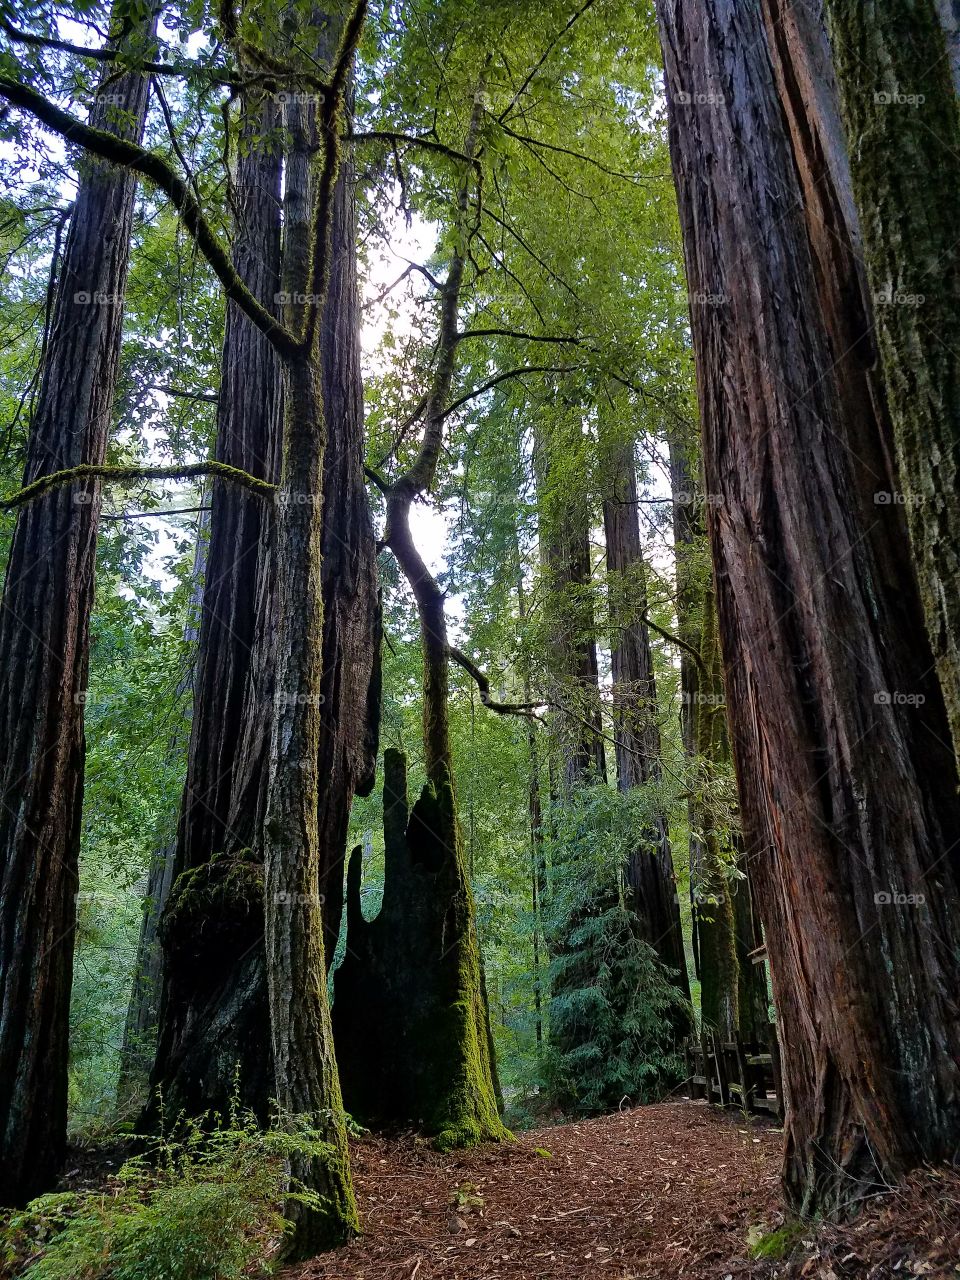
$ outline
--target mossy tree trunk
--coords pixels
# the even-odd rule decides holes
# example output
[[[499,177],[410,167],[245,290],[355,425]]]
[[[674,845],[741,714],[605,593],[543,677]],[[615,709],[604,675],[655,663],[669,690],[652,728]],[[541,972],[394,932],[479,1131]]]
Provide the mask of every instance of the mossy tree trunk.
[[[851,164],[851,169],[903,489],[885,497],[905,504],[928,629],[950,719],[955,749],[960,756],[960,247],[957,235],[957,210],[960,203],[960,103],[950,68],[956,66],[956,14],[952,16],[953,40],[949,45],[935,0],[887,0],[869,6],[855,0],[826,0]]]
[[[18,513],[7,565],[0,622],[0,972],[0,1204],[18,1204],[50,1188],[63,1156],[66,1142],[68,1040],[84,766],[83,708],[88,673],[88,627],[93,598],[96,540],[101,498],[99,481],[61,486]],[[134,175],[87,156],[80,165],[79,182],[55,295],[53,320],[28,440],[24,484],[50,472],[105,460],[122,336],[123,306],[136,187]],[[144,76],[128,74],[112,77],[91,111],[91,123],[97,128],[139,141],[146,116],[148,85]],[[140,26],[128,39],[132,48],[150,35]]]
[[[956,766],[900,511],[891,506],[881,519],[869,494],[879,478],[891,492],[900,484],[885,458],[884,389],[872,380],[853,238],[831,139],[828,110],[796,93],[805,63],[789,45],[768,42],[759,0],[658,0],[673,153],[690,292],[720,297],[720,306],[692,308],[708,503],[726,687],[747,847],[769,949],[784,1057],[787,1131],[785,1181],[790,1200],[802,1211],[843,1212],[873,1186],[924,1160],[950,1157],[960,1142],[960,1037],[952,994],[960,981],[960,874],[954,849],[960,827]],[[829,97],[829,80],[815,83]]]
[[[256,909],[263,882],[251,854],[262,818],[266,744],[272,686],[265,647],[272,643],[274,514],[271,505],[249,491],[215,480],[212,487],[209,540],[201,605],[186,778],[171,869],[166,872],[172,883],[160,925],[164,957],[157,1040],[145,1126],[157,1123],[159,1090],[166,1110],[196,1115],[208,1110],[226,1113],[236,1083],[241,1101],[265,1118],[275,1088],[270,1053],[248,1054],[251,1041],[269,1044],[261,913]],[[232,259],[235,270],[266,309],[276,312],[280,282],[280,186],[283,157],[278,138],[280,108],[273,96],[256,93],[241,100],[233,184],[235,220]],[[235,303],[227,303],[215,450],[218,459],[275,483],[279,474],[281,362],[269,341]]]
[[[413,1126],[431,1136],[439,1149],[465,1147],[507,1136],[499,1116],[481,958],[463,846],[459,837],[454,791],[448,776],[426,786],[411,810],[408,799],[405,760],[401,753],[388,749],[384,756],[385,879],[382,906],[374,921],[363,920],[360,895],[362,864],[360,848],[351,855],[347,893],[347,953],[335,976],[334,1031],[347,1105],[352,1114],[375,1126]]]
[[[323,726],[323,576],[322,572],[324,456],[329,430],[319,346],[331,272],[332,228],[349,76],[366,9],[362,0],[347,17],[331,16],[322,61],[332,68],[330,86],[314,115],[298,97],[286,100],[283,119],[290,141],[286,162],[283,275],[284,311],[288,329],[302,334],[298,349],[285,361],[281,480],[277,526],[277,612],[276,681],[272,714],[263,844],[267,984],[278,1103],[283,1113],[306,1120],[321,1133],[324,1153],[290,1159],[292,1184],[309,1192],[312,1200],[289,1199],[286,1212],[294,1226],[284,1252],[294,1260],[343,1243],[360,1228],[350,1177],[345,1124],[328,1004],[320,875],[320,767]]]
[[[193,1112],[227,1107],[239,1062],[241,1098],[264,1117],[276,1090],[270,1052],[250,1058],[249,1043],[270,1044],[262,910],[248,900],[245,883],[258,895],[263,881],[252,853],[263,817],[274,685],[277,610],[274,516],[265,508],[257,520],[233,496],[223,507],[217,566],[209,575],[212,593],[206,638],[214,641],[227,673],[220,698],[215,679],[207,688],[203,708],[205,731],[195,737],[202,750],[192,761],[189,805],[181,822],[181,860],[189,847],[205,855],[179,887],[209,897],[215,880],[230,881],[237,894],[220,897],[226,917],[222,931],[206,930],[215,953],[212,962],[198,965],[191,931],[170,939],[165,1024],[155,1078],[166,1096]],[[332,957],[340,925],[346,831],[353,795],[374,785],[379,707],[378,649],[380,626],[373,527],[362,473],[363,414],[360,369],[354,178],[349,160],[341,164],[330,212],[330,280],[322,310],[319,360],[325,411],[332,428],[323,457],[323,660],[318,775],[325,780],[318,801],[319,880],[327,965]],[[271,479],[279,472],[280,364],[247,318],[231,307],[223,362],[227,405],[220,428],[225,448],[271,459]],[[279,228],[279,107],[270,98],[242,150],[235,181],[244,226],[239,229],[236,265],[267,306],[281,296]],[[210,832],[212,818],[200,800],[208,779],[226,817]],[[231,706],[231,735],[223,736],[218,716],[223,700]],[[290,170],[286,184],[310,178],[303,166]],[[206,847],[193,827],[195,817],[206,834]],[[316,108],[309,104],[305,126],[309,129]]]

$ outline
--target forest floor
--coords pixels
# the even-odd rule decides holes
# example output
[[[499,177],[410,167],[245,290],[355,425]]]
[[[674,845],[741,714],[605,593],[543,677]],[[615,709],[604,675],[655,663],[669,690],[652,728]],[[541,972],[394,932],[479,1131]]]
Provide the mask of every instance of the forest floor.
[[[653,1105],[605,1117],[518,1134],[517,1142],[463,1153],[439,1155],[421,1140],[364,1138],[352,1145],[352,1160],[365,1234],[351,1246],[283,1272],[283,1280],[607,1280],[734,1280],[805,1277],[809,1280],[899,1280],[916,1275],[957,1278],[960,1273],[960,1172],[924,1173],[894,1194],[873,1199],[855,1223],[844,1228],[788,1226],[783,1238],[794,1243],[786,1258],[751,1259],[750,1246],[785,1227],[778,1187],[782,1131],[732,1112],[721,1112],[702,1103],[682,1101]]]

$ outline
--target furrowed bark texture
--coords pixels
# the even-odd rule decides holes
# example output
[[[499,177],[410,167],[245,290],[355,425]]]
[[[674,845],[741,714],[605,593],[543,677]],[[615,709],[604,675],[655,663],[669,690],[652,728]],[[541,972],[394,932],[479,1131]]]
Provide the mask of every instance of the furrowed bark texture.
[[[95,481],[58,488],[19,512],[7,566],[0,623],[0,1204],[20,1204],[50,1187],[62,1159],[66,1140],[68,1029],[75,924],[84,757],[83,706],[88,670],[88,627],[93,595],[100,484]],[[84,158],[58,283],[53,322],[27,447],[24,484],[56,469],[104,461],[121,344],[124,293],[136,188],[135,176],[105,163]],[[109,99],[97,98],[91,123],[139,140],[146,112],[148,88],[143,76],[125,75],[109,81]]]
[[[209,1109],[225,1113],[237,1083],[241,1102],[265,1118],[274,1091],[262,943],[262,874],[251,852],[262,820],[267,737],[272,695],[270,648],[273,642],[274,513],[268,500],[214,479],[211,497],[210,530],[197,652],[188,763],[171,878],[174,884],[164,907],[161,927],[164,967],[157,1048],[144,1126],[158,1122],[159,1089],[166,1110],[197,1115]],[[217,424],[216,458],[275,483],[279,476],[281,369],[276,352],[235,303],[228,303]],[[234,181],[236,217],[233,266],[260,303],[276,312],[280,280],[280,180],[283,155],[276,139],[280,109],[271,97],[244,103]],[[248,1053],[251,1042],[263,1046],[255,1056]]]
[[[615,748],[618,784],[621,793],[661,780],[662,775],[657,693],[648,628],[643,616],[647,605],[645,570],[640,536],[636,474],[632,443],[615,447],[607,458],[607,494],[603,508],[611,621],[611,665]],[[677,891],[666,816],[657,812],[649,829],[640,833],[640,841],[624,869],[628,899],[639,925],[640,936],[652,947],[663,962],[676,976],[676,986],[688,1003],[690,996]],[[681,1036],[690,1030],[689,1018],[678,1017],[677,1034]]]
[[[330,295],[334,216],[347,85],[367,6],[362,1],[346,16],[330,14],[321,36],[320,61],[332,67],[332,86],[313,114],[299,101],[287,101],[283,112],[290,142],[285,173],[283,282],[287,325],[304,336],[298,352],[286,361],[280,505],[277,526],[277,659],[263,843],[267,988],[278,1103],[283,1112],[310,1123],[322,1136],[324,1151],[311,1155],[299,1153],[290,1158],[291,1189],[306,1188],[312,1199],[290,1196],[285,1211],[293,1225],[284,1254],[296,1260],[343,1243],[360,1229],[351,1183],[345,1124],[327,994],[323,914],[321,896],[320,792],[327,780],[320,777],[323,718],[324,585],[322,568],[324,525],[323,493],[325,452],[331,429],[320,357],[324,311]]]
[[[220,826],[224,858],[209,857],[197,867],[196,890],[220,880],[230,881],[235,892],[222,898],[234,935],[217,940],[216,966],[196,966],[190,945],[177,989],[179,1003],[170,1005],[172,1058],[156,1081],[193,1111],[227,1106],[238,1061],[242,1098],[264,1116],[275,1093],[262,940],[263,916],[254,899],[263,885],[250,854],[263,816],[272,703],[276,634],[275,555],[272,511],[263,508],[258,545],[245,558],[256,578],[238,595],[227,589],[221,608],[242,612],[242,632],[251,636],[250,648],[232,656],[233,664],[244,666],[244,679],[233,687],[239,730],[230,743],[218,739],[194,774],[194,811],[210,823],[204,805],[195,803],[204,777],[219,789],[213,767],[229,772],[221,787],[228,820]],[[323,676],[318,774],[324,781],[318,808],[319,870],[327,964],[335,949],[340,925],[346,832],[354,793],[368,791],[374,781],[379,710],[379,611],[374,534],[363,474],[362,447],[363,419],[360,373],[354,177],[349,166],[342,167],[332,204],[330,282],[321,321],[320,358],[325,410],[332,430],[324,455],[323,518]],[[275,455],[279,427],[241,397],[235,400],[235,430],[248,431]],[[278,220],[275,157],[263,157],[271,165],[269,206],[263,205],[263,175],[252,184],[261,197],[257,230],[265,246],[273,246]],[[244,556],[242,543],[221,541],[224,569],[231,582],[244,572],[234,558]],[[241,379],[255,358],[277,365],[267,343],[262,343],[230,376]],[[230,646],[229,632],[217,613],[210,622],[220,644]],[[208,732],[215,733],[217,705],[213,687],[207,715]],[[249,341],[259,338],[246,319],[237,315]],[[265,1049],[252,1063],[248,1044],[260,1043]],[[279,386],[270,386],[274,404],[279,401]],[[263,300],[272,304],[278,281]],[[242,888],[252,875],[251,894]],[[217,574],[212,589],[222,588]]]
[[[940,21],[947,6],[930,0],[890,0],[869,4],[827,0],[833,51],[844,113],[856,203],[859,211],[880,350],[896,440],[902,490],[889,496],[905,503],[929,634],[948,710],[955,749],[960,755],[960,249],[955,221],[960,197],[960,108],[950,66],[956,67],[957,12],[952,15],[953,38],[949,45]]]
[[[551,718],[551,731],[562,756],[562,790],[567,795],[579,786],[606,779],[606,763],[600,706],[595,614],[592,590],[588,508],[585,495],[562,492],[555,468],[554,455],[561,459],[567,447],[574,452],[583,444],[573,435],[567,440],[536,439],[534,453],[538,503],[540,552],[546,588],[547,665],[553,688],[547,689],[552,703],[560,708]]]
[[[778,79],[796,93],[817,48],[767,43],[760,0],[658,0],[673,153],[691,295],[720,295],[721,306],[692,308],[709,514],[730,719],[751,869],[768,942],[784,1053],[786,1104],[786,1190],[800,1210],[843,1211],[879,1179],[894,1177],[917,1162],[949,1156],[960,1142],[960,1027],[956,1006],[960,928],[956,842],[960,831],[955,764],[899,508],[873,506],[876,469],[891,492],[898,486],[887,460],[881,389],[871,380],[865,340],[852,350],[838,341],[845,328],[863,335],[865,314],[826,107],[811,98],[803,115],[778,97]],[[814,201],[810,179],[817,176],[822,199]]]

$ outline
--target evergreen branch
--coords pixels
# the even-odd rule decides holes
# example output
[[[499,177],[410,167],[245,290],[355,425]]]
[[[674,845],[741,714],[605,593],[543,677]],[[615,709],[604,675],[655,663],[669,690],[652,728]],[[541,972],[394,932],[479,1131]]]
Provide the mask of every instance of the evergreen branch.
[[[163,159],[138,144],[85,124],[56,106],[34,90],[0,72],[0,94],[14,105],[27,111],[66,141],[78,144],[94,155],[140,174],[166,194],[182,217],[184,224],[223,286],[227,297],[236,303],[284,358],[299,351],[299,341],[254,296],[233,266],[229,256],[206,219],[193,193],[175,169]]]
[[[213,476],[234,483],[263,497],[271,498],[276,492],[278,486],[239,469],[214,460],[185,466],[160,466],[146,467],[99,464],[84,464],[44,475],[26,485],[7,499],[0,501],[0,510],[12,510],[31,502],[54,490],[78,480],[96,478],[123,483],[151,479],[177,480],[208,476]]]
[[[639,616],[646,625],[663,639],[683,650],[693,659],[699,670],[705,677],[709,674],[701,656],[696,648],[675,634],[661,627],[651,619],[646,611],[642,611]]]

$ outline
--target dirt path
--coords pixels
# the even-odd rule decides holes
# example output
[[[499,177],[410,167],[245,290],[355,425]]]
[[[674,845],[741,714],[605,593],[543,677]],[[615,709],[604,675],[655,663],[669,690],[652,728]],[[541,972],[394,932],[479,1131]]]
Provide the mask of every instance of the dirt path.
[[[286,1280],[534,1280],[548,1276],[555,1280],[673,1280],[726,1280],[734,1259],[745,1260],[747,1230],[758,1223],[777,1224],[781,1134],[731,1113],[719,1113],[700,1103],[680,1102],[655,1105],[593,1120],[525,1133],[513,1145],[442,1157],[417,1140],[362,1140],[352,1151],[365,1233],[362,1241],[283,1274]]]

